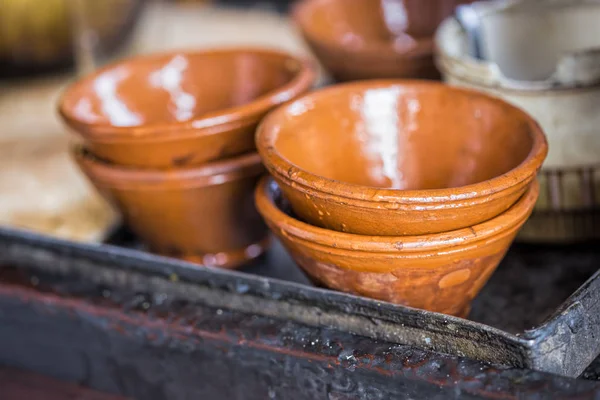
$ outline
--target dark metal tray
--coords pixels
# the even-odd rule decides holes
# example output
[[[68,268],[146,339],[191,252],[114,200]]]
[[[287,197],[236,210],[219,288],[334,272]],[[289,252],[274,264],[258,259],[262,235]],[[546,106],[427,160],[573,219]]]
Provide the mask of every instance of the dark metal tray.
[[[172,304],[181,299],[195,304],[316,327],[331,328],[369,338],[477,360],[493,364],[532,369],[572,377],[578,377],[600,352],[600,277],[596,271],[600,254],[594,245],[558,249],[530,247],[515,245],[474,304],[470,320],[394,305],[313,287],[278,244],[265,256],[240,272],[211,269],[156,256],[137,250],[114,246],[76,244],[13,230],[0,229],[0,265],[8,266],[26,277],[27,281],[45,285],[53,291],[64,291],[69,295],[82,295],[111,301],[113,294],[125,291],[133,309],[153,310],[165,302]],[[136,243],[123,234],[112,239],[124,245]]]
[[[68,400],[129,400],[124,397],[95,391],[75,384],[58,381],[49,377],[24,371],[4,367],[0,367],[0,387],[3,400]]]
[[[440,399],[523,398],[600,399],[600,382],[564,378],[540,372],[487,365],[477,361],[427,351],[396,343],[419,342],[430,348],[443,348],[449,353],[470,353],[525,366],[528,354],[535,354],[536,340],[520,339],[491,327],[446,316],[389,305],[298,284],[242,273],[214,270],[118,247],[81,245],[0,228],[0,365],[31,371],[105,392],[146,400],[201,398],[212,399],[389,399]],[[247,270],[302,280],[302,275],[294,268],[279,247]],[[539,328],[541,337],[557,338],[554,328],[574,325],[579,333],[594,327],[583,314],[570,315],[570,311]],[[582,299],[581,307],[588,306],[582,293],[569,303]],[[569,351],[577,351],[577,343],[565,342]]]

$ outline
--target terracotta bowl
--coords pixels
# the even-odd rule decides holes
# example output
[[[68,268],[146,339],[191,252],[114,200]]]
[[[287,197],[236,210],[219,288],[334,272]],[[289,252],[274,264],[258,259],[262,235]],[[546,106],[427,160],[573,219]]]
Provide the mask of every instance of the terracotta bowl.
[[[314,92],[276,110],[264,119],[257,132],[257,146],[267,168],[277,181],[299,217],[310,224],[338,231],[368,235],[413,235],[442,232],[467,227],[490,219],[504,212],[521,197],[535,176],[547,153],[547,144],[544,135],[535,121],[521,110],[502,101],[482,94],[433,82],[389,81],[371,81],[341,85]]]
[[[465,0],[405,0],[401,1],[377,0],[304,0],[299,2],[293,11],[293,18],[306,41],[322,64],[336,80],[341,81],[380,78],[424,78],[439,79],[439,74],[433,62],[433,38],[436,28],[445,18],[453,13],[456,5],[472,2]]]
[[[254,153],[197,167],[190,167],[165,171],[142,170],[118,166],[100,161],[85,150],[77,148],[72,152],[79,166],[102,195],[119,209],[129,227],[147,244],[151,251],[163,255],[175,257],[211,266],[233,268],[259,256],[266,249],[268,231],[254,206],[253,191],[264,170],[258,155]]]
[[[467,228],[439,234],[395,237],[365,236],[337,232],[316,227],[296,219],[276,183],[271,178],[264,178],[255,192],[257,208],[269,226],[299,265],[315,282],[330,288],[385,301],[452,315],[465,316],[468,312],[470,303],[484,285],[504,256],[519,229],[530,215],[539,192],[537,181],[533,181],[524,195],[507,211],[489,221]]]
[[[312,64],[282,52],[261,49],[239,48],[196,52],[182,52],[138,57],[106,67],[69,87],[60,100],[59,111],[63,119],[72,130],[84,138],[90,151],[100,158],[121,165],[150,168],[159,168],[196,165],[254,150],[254,133],[257,123],[272,108],[296,97],[310,89],[317,75]]]

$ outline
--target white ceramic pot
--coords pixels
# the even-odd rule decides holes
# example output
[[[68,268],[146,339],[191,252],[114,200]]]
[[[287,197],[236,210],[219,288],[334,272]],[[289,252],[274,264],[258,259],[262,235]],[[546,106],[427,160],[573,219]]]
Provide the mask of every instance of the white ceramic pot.
[[[527,0],[523,1],[500,1],[477,4],[477,10],[481,18],[482,52],[487,61],[478,60],[469,55],[469,37],[453,16],[442,23],[436,34],[436,61],[444,79],[449,84],[473,88],[502,98],[524,109],[537,119],[548,137],[549,153],[540,175],[541,191],[536,211],[520,233],[519,239],[528,241],[551,242],[578,241],[600,237],[600,106],[600,1],[584,0]]]

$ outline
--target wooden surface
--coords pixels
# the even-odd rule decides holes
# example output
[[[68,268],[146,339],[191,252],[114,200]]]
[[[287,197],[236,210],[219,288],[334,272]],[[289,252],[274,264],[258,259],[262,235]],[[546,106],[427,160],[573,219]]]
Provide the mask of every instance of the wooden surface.
[[[70,140],[56,115],[55,108],[60,93],[74,76],[59,76],[22,82],[0,83],[0,119],[2,123],[0,133],[0,224],[28,229],[72,240],[93,242],[103,240],[106,234],[118,221],[116,215],[94,191],[72,163],[67,151]],[[148,9],[142,19],[126,55],[174,49],[204,48],[222,46],[253,45],[280,48],[299,54],[307,54],[307,50],[287,18],[272,11],[263,9],[245,10],[221,8],[212,5],[194,4],[175,5],[163,3]]]
[[[75,384],[64,382],[40,375],[4,367],[0,367],[0,398],[3,400],[126,400],[125,397],[98,392]]]
[[[116,223],[116,216],[91,188],[73,165],[68,154],[69,139],[55,113],[55,104],[60,91],[69,78],[52,78],[27,82],[17,82],[0,86],[0,119],[2,123],[0,133],[0,224],[37,231],[67,239],[81,241],[95,241],[102,240],[106,231]]]

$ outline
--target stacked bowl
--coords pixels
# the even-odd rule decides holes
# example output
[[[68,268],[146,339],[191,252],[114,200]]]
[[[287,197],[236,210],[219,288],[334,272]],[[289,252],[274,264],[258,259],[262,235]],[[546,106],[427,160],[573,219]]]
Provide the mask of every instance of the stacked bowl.
[[[338,81],[391,78],[410,78],[439,79],[440,75],[434,64],[434,36],[437,26],[447,17],[453,14],[455,7],[474,0],[301,0],[293,10],[292,16],[304,39],[328,72]]]
[[[459,316],[468,314],[470,303],[496,268],[520,228],[530,215],[538,195],[537,173],[547,153],[546,139],[536,122],[524,112],[498,99],[464,89],[451,88],[440,83],[411,81],[368,81],[335,86],[311,93],[281,107],[269,114],[259,126],[256,140],[259,153],[272,178],[263,178],[255,193],[257,208],[271,229],[279,238],[295,260],[317,284],[382,300]]]
[[[108,66],[71,85],[60,99],[59,112],[66,125],[82,139],[82,144],[73,147],[73,155],[79,166],[99,191],[121,211],[125,221],[153,252],[214,266],[234,268],[258,256],[266,249],[268,232],[255,208],[252,193],[264,170],[254,144],[254,135],[257,124],[271,109],[304,93],[312,87],[316,73],[310,63],[282,52],[250,48],[236,48],[142,56]]]

